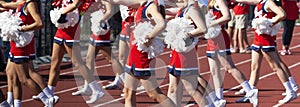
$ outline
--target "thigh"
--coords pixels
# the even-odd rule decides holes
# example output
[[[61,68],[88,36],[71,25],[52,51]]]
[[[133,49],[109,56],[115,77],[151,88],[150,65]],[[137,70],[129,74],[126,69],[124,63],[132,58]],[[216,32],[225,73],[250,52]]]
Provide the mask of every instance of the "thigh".
[[[135,91],[136,91],[139,81],[139,80],[132,75],[133,74],[125,73],[125,80],[124,87],[130,90]]]
[[[156,78],[154,75],[149,76],[139,77],[139,78],[141,82],[141,83],[144,87],[147,92],[151,92],[157,89],[158,88],[159,88]]]
[[[193,75],[189,76],[183,76],[182,75],[181,80],[183,84],[187,91],[188,90],[192,90],[190,89],[195,90],[196,90],[198,83],[197,79],[198,75]]]

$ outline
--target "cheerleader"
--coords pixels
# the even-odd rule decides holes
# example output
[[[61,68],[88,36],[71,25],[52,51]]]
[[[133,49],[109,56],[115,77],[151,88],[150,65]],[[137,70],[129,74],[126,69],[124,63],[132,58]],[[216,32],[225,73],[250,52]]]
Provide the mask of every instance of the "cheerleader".
[[[194,44],[192,48],[192,50],[184,52],[179,52],[175,49],[173,49],[170,56],[171,56],[170,62],[168,67],[169,77],[169,82],[168,97],[174,101],[178,107],[182,106],[181,105],[182,94],[183,92],[182,85],[185,85],[184,86],[187,91],[193,98],[197,103],[200,106],[205,106],[206,100],[202,100],[204,96],[200,92],[197,87],[197,78],[199,74],[198,69],[198,65],[197,54],[196,49]],[[189,20],[192,20],[193,24],[193,26],[197,27],[196,29],[188,32],[185,32],[186,36],[191,39],[191,38],[198,39],[197,35],[202,35],[207,32],[204,17],[200,17],[205,15],[201,12],[200,8],[197,3],[193,0],[185,0],[184,2],[185,6],[179,10],[176,16],[178,18],[185,18]],[[166,35],[168,36],[172,36],[174,37],[176,35]],[[194,40],[192,41],[196,41],[198,40]],[[167,32],[169,32],[168,29]],[[169,29],[172,30],[174,29]],[[170,37],[165,37],[168,38]],[[169,40],[164,40],[167,41]]]
[[[213,26],[220,25],[222,29],[220,35],[214,38],[210,39],[208,39],[206,55],[207,55],[210,67],[210,69],[213,79],[216,94],[219,99],[223,99],[223,74],[220,69],[222,64],[223,67],[224,65],[225,70],[229,72],[237,81],[241,86],[245,88],[247,93],[246,97],[248,97],[253,105],[253,106],[257,106],[258,102],[257,95],[257,89],[253,89],[249,84],[242,72],[237,69],[234,64],[231,57],[230,52],[230,46],[228,33],[225,30],[223,25],[229,21],[230,19],[229,11],[225,1],[223,0],[211,0],[208,8],[212,9],[213,15],[217,18],[209,24],[211,25],[207,25],[208,27],[209,28]]]
[[[119,62],[122,66],[123,67],[125,66],[129,52],[130,46],[129,39],[131,34],[133,30],[134,16],[136,9],[131,8],[123,5],[120,5],[120,10],[122,21],[122,30],[119,37],[119,52],[118,56],[119,58]],[[119,89],[120,87],[120,82],[121,82],[120,78],[116,76],[114,80],[111,84],[104,86],[104,89]]]
[[[284,63],[283,63],[278,54],[276,47],[276,33],[281,29],[274,29],[280,21],[282,21],[285,17],[285,13],[283,9],[279,7],[271,0],[236,0],[236,2],[240,2],[249,4],[254,5],[256,5],[255,11],[255,19],[252,23],[255,23],[255,20],[259,21],[263,19],[268,19],[264,21],[261,22],[270,22],[270,25],[264,25],[267,26],[272,26],[272,32],[268,33],[269,32],[261,32],[264,31],[259,28],[263,24],[255,26],[255,37],[252,46],[251,45],[252,51],[252,58],[251,67],[252,73],[251,71],[250,81],[252,85],[256,85],[259,79],[259,69],[261,65],[263,56],[265,58],[273,70],[277,72],[277,75],[282,83],[286,91],[286,97],[279,101],[280,105],[281,104],[287,103],[297,98],[297,96],[295,90],[293,90],[294,87],[298,89],[298,86],[294,83],[293,83],[294,81],[290,74],[288,69]],[[294,84],[292,88],[291,84]],[[287,77],[290,76],[291,78]]]
[[[8,71],[13,75],[14,81],[12,82],[7,81],[12,85],[13,85],[14,97],[15,98],[14,102],[14,106],[17,107],[21,107],[22,90],[21,85],[22,84],[26,86],[31,89],[34,93],[39,95],[39,97],[44,104],[49,107],[53,106],[55,102],[56,102],[52,92],[50,91],[44,82],[41,82],[42,80],[41,76],[35,72],[35,76],[32,76],[29,70],[34,68],[29,60],[32,58],[31,54],[34,53],[34,40],[31,39],[33,38],[27,39],[29,41],[18,41],[22,36],[25,38],[31,36],[31,38],[33,33],[32,31],[39,29],[43,27],[43,24],[38,12],[40,4],[40,1],[36,0],[26,0],[28,1],[24,1],[12,2],[8,3],[3,1],[0,2],[0,7],[6,8],[9,9],[16,9],[16,14],[14,15],[20,15],[18,16],[22,21],[21,26],[16,28],[21,33],[17,33],[22,35],[17,36],[17,34],[14,39],[12,35],[10,39],[11,39],[10,45],[11,45],[10,55],[10,59],[8,62],[8,67],[6,71]],[[34,80],[40,80],[41,84],[34,81]],[[37,84],[42,85],[39,87],[36,85]],[[22,42],[26,42],[23,45]],[[16,30],[12,29],[10,29],[14,31]],[[11,86],[8,87],[11,88]],[[30,79],[33,78],[35,79]]]
[[[155,73],[152,63],[153,65],[154,58],[148,58],[148,52],[143,52],[138,50],[137,44],[135,44],[130,47],[130,52],[126,66],[125,71],[126,72],[125,77],[125,85],[124,89],[125,97],[125,106],[136,106],[136,91],[138,83],[139,80],[146,90],[148,95],[153,99],[157,101],[163,106],[165,106],[174,107],[175,105],[168,97],[161,92],[159,88],[154,74]],[[137,8],[137,11],[135,17],[135,24],[138,25],[143,22],[146,23],[153,22],[154,26],[150,33],[148,34],[147,35],[145,39],[149,39],[146,41],[144,45],[148,47],[157,35],[158,36],[163,31],[166,25],[165,21],[164,20],[164,15],[158,10],[164,11],[164,8],[158,5],[152,1],[142,0],[130,0],[118,1],[110,0],[110,2],[118,3],[123,5],[130,6],[133,8]],[[130,40],[138,39],[135,37]],[[160,1],[158,2],[162,2],[164,1]],[[137,28],[136,26],[135,31]]]
[[[78,40],[80,32],[80,30],[78,27],[78,22],[80,21],[75,21],[70,18],[70,20],[65,19],[69,13],[74,15],[75,14],[76,15],[84,13],[87,8],[91,5],[91,1],[84,1],[84,2],[77,0],[57,0],[59,1],[54,1],[53,5],[57,7],[62,9],[59,14],[59,19],[57,20],[52,21],[56,26],[61,25],[64,27],[59,27],[54,38],[53,48],[52,55],[52,59],[50,71],[49,75],[48,86],[51,90],[52,91],[54,91],[55,87],[57,84],[59,77],[60,65],[65,52],[67,52],[71,59],[74,67],[78,70],[91,89],[92,91],[92,95],[90,96],[90,100],[86,101],[87,104],[94,103],[99,99],[104,96],[104,94],[100,88],[92,74],[88,72],[89,68],[85,65],[82,59],[81,60],[80,52],[73,52],[73,49],[77,49],[80,50],[78,44],[79,46],[79,40]],[[57,17],[53,14],[58,14],[53,12],[51,18],[55,18]],[[66,25],[65,24],[69,23],[70,21],[70,26]],[[73,18],[76,19],[76,17]],[[51,15],[51,10],[50,13]]]

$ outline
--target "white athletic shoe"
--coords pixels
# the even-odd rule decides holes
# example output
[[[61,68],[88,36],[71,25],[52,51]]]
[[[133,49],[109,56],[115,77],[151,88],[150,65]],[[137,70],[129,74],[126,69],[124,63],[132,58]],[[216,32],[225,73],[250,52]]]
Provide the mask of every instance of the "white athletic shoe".
[[[296,85],[291,88],[296,92],[297,92],[299,88],[298,85]],[[286,94],[286,92],[282,93],[283,96],[287,95]]]
[[[226,103],[226,100],[222,99],[218,100],[217,100],[213,102],[215,107],[225,107]]]
[[[74,96],[83,95],[91,95],[92,94],[92,90],[89,88],[86,89],[82,88],[76,91],[77,92],[72,92],[73,97]]]
[[[90,100],[86,101],[87,104],[91,104],[94,103],[102,97],[103,97],[105,93],[104,93],[100,91],[99,92],[95,92],[90,96]]]
[[[254,89],[250,90],[250,91],[246,93],[246,97],[249,98],[250,101],[253,105],[253,107],[257,107],[258,105],[258,89]]]
[[[55,103],[55,98],[53,97],[47,99],[47,105],[46,103],[44,107],[54,107]]]
[[[59,100],[59,97],[55,95],[53,97],[56,104]],[[34,95],[33,97],[32,95],[32,99],[36,100],[40,100],[40,98]]]
[[[108,90],[117,90],[121,89],[121,87],[119,83],[115,83],[113,82],[107,85],[102,87],[103,89]]]
[[[297,98],[297,96],[296,92],[292,91],[293,92],[287,92],[287,94],[284,99],[278,101],[280,105],[281,104],[287,103]]]
[[[245,95],[246,93],[244,89],[240,89],[239,91],[234,93],[236,95]]]

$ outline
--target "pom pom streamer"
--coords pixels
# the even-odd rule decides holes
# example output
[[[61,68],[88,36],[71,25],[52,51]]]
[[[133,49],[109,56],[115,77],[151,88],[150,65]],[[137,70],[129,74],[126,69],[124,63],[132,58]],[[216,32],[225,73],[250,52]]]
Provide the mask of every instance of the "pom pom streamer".
[[[20,23],[21,25],[22,21],[19,17],[20,13],[12,14],[11,14],[8,12],[4,12],[0,13],[0,21],[1,37],[5,38],[9,38],[11,40],[15,42],[17,47],[23,47],[27,45],[31,42],[33,37],[34,37],[34,31],[22,32],[20,32],[21,28]]]
[[[265,34],[273,36],[277,36],[276,35],[279,31],[281,27],[281,25],[279,24],[277,24],[272,27],[272,22],[271,20],[273,19],[268,19],[264,17],[261,17],[253,19],[252,24],[252,28],[255,28],[255,31],[258,35]]]
[[[196,45],[198,41],[198,37],[194,37],[194,40],[192,44],[188,46],[186,46],[186,44],[184,40],[185,39],[187,38],[186,33],[187,32],[188,32],[195,29],[193,25],[191,25],[192,23],[192,21],[188,19],[184,18],[177,18],[170,20],[167,24],[166,31],[167,32],[163,34],[166,35],[164,40],[167,45],[167,48],[170,48],[177,51],[178,52],[188,52],[192,50]]]
[[[107,29],[104,29],[101,27],[100,18],[101,20],[104,15],[103,12],[99,11],[94,11],[96,12],[91,13],[91,24],[92,22],[91,26],[91,30],[94,34],[98,36],[107,34],[109,31],[110,27],[107,21],[104,23],[107,25]]]
[[[58,28],[67,28],[71,26],[72,27],[73,27],[77,24],[79,20],[79,16],[78,9],[76,9],[71,12],[67,13],[66,20],[68,21],[65,23],[59,23],[57,22],[59,19],[61,15],[61,11],[65,8],[54,8],[54,9],[50,11],[50,18],[52,23]]]
[[[158,55],[162,53],[164,51],[164,47],[165,47],[163,42],[158,38],[154,38],[152,42],[148,47],[144,45],[144,44],[150,40],[146,39],[147,35],[152,31],[153,27],[153,25],[149,22],[142,22],[144,23],[140,23],[136,26],[134,32],[133,30],[135,41],[133,43],[137,45],[137,49],[140,51],[149,53],[148,54],[148,59],[154,58]]]
[[[221,31],[221,27],[218,25],[214,26],[212,26],[208,27],[207,32],[204,37],[207,39],[212,39],[217,37],[217,35],[218,37]],[[215,20],[215,16],[213,16],[213,14],[209,12],[205,15],[206,24],[207,26],[211,25],[211,23]]]

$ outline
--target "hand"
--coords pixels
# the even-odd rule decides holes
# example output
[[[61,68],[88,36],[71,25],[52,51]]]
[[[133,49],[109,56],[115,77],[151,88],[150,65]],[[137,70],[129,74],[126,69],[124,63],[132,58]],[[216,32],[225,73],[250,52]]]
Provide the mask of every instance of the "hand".
[[[194,39],[194,38],[189,36],[192,35],[186,32],[185,35],[187,37],[183,38],[183,39],[185,43],[185,47],[187,47],[191,45],[193,43]]]
[[[61,15],[57,22],[60,23],[65,23],[69,20],[66,20],[66,16],[68,15],[64,14],[61,14]]]
[[[147,47],[149,47],[151,44],[154,38],[146,37],[147,40],[149,40],[145,43],[143,44]]]
[[[108,28],[108,26],[106,22],[102,20],[100,20],[100,27],[105,30],[109,29]]]

